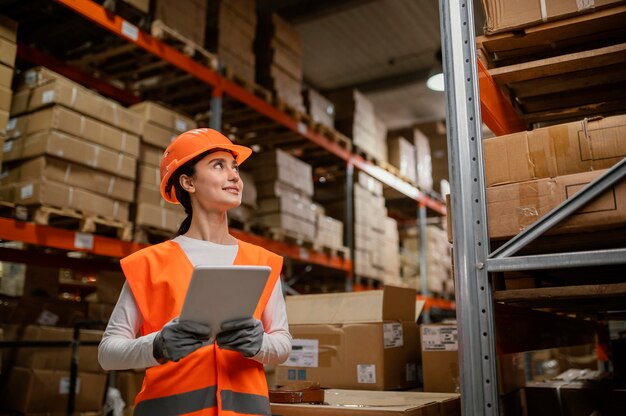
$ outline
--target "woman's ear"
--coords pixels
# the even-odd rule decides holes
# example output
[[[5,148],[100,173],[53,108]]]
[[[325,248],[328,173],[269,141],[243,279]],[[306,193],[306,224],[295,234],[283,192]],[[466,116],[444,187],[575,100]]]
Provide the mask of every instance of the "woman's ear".
[[[194,183],[193,178],[187,175],[183,174],[179,177],[179,182],[182,188],[189,193],[194,193],[195,191],[195,187]]]

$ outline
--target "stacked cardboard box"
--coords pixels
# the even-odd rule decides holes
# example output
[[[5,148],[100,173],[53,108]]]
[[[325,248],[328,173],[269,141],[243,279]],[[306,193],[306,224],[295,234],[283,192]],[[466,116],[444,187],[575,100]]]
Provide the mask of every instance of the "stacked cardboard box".
[[[72,357],[71,348],[69,346],[56,348],[21,348],[10,352],[10,356],[15,358],[10,363],[12,367],[8,372],[6,381],[0,393],[1,401],[4,408],[28,414],[66,411],[69,388],[70,366]],[[98,364],[97,355],[97,346],[81,346],[78,351],[79,371],[77,376],[75,410],[80,412],[97,411],[101,409],[105,393],[107,376]],[[30,325],[25,327],[4,326],[5,340],[49,341],[71,341],[73,337],[73,329]],[[81,341],[100,341],[103,332],[92,330],[81,330],[80,337]]]
[[[382,243],[377,252],[381,254],[382,258],[383,276],[383,283],[391,285],[401,285],[400,272],[400,262],[399,247],[400,247],[398,226],[397,225],[397,221],[389,217],[385,217],[383,222],[384,226],[384,232],[382,235]]]
[[[310,88],[309,88],[304,91],[304,102],[309,115],[310,115],[314,122],[319,123],[330,128],[334,128],[334,122],[335,110],[334,105],[330,100],[323,96],[318,92]]]
[[[166,0],[157,0],[155,5],[154,14],[154,20],[159,21],[176,32],[200,47],[204,45],[207,11],[207,0],[180,0],[176,1]]]
[[[119,296],[125,281],[125,277],[122,271],[118,270],[100,270],[97,275],[97,289],[96,294],[88,304],[88,317],[90,320],[101,321],[105,323],[109,321],[111,315]]]
[[[14,96],[11,111],[12,117],[7,126],[8,141],[4,145],[6,166],[1,191],[3,199],[26,205],[40,204],[61,208],[70,208],[86,215],[95,215],[119,221],[128,221],[128,204],[134,200],[134,181],[137,158],[139,154],[139,136],[142,131],[141,119],[132,112],[109,100],[45,68],[36,68],[25,73]]]
[[[323,209],[318,209],[316,217],[316,233],[315,242],[318,246],[341,250],[345,249],[343,241],[344,235],[344,226],[342,222],[325,214]]]
[[[417,359],[418,339],[415,313],[416,309],[415,290],[386,286],[384,290],[335,294],[291,296],[287,298],[287,308],[294,347],[287,362],[276,368],[276,382],[280,385],[290,382],[305,380],[319,382],[322,387],[368,390],[387,390],[411,388],[417,386]]]
[[[258,207],[255,213],[255,220],[258,224],[271,229],[276,229],[284,231],[286,235],[292,235],[310,241],[314,241],[316,230],[316,209],[311,200],[313,193],[313,183],[311,166],[281,150],[276,150],[256,155],[250,160],[250,167],[256,182],[258,201]]]
[[[388,160],[386,139],[387,135],[387,130],[384,124],[375,114],[373,105],[363,94],[356,90],[348,90],[331,94],[329,97],[335,105],[335,124],[337,129],[352,139],[353,144],[361,150],[380,162],[385,162]]]
[[[240,171],[240,178],[243,184],[243,188],[241,204],[239,207],[233,208],[228,211],[229,219],[234,219],[244,224],[248,224],[252,221],[257,205],[257,191],[253,176],[249,173]]]
[[[259,18],[259,26],[255,46],[257,61],[257,82],[273,91],[278,99],[304,114],[305,110],[301,91],[303,78],[302,61],[302,47],[300,35],[297,30],[275,14],[261,14]]]
[[[255,0],[222,0],[208,2],[207,25],[205,47],[211,51],[216,52],[222,65],[232,71],[238,76],[251,83],[255,83],[255,67],[254,42],[257,23]]]
[[[388,148],[389,163],[399,169],[400,174],[404,176],[413,182],[417,182],[417,177],[416,150],[413,144],[413,137],[411,136],[409,140],[402,136],[396,136],[394,137],[390,137],[387,142]]]
[[[440,294],[452,294],[454,290],[452,271],[451,244],[448,242],[447,231],[436,225],[428,225],[426,228],[426,263],[428,280],[427,285],[429,292]],[[402,274],[403,280],[406,284],[419,290],[421,287],[420,264],[420,240],[418,228],[410,228],[403,231],[402,236],[403,258]]]
[[[623,2],[620,0],[595,0],[590,2],[571,0],[543,0],[540,2],[522,2],[515,0],[482,0],[486,18],[485,27],[485,33],[489,34],[531,26],[543,23],[549,21],[557,20],[578,14],[588,13],[604,7],[609,7]]]
[[[165,149],[173,139],[182,132],[195,128],[196,124],[193,120],[186,116],[153,102],[142,102],[129,108],[142,119],[143,131],[141,142],[137,178],[137,187],[135,225],[139,227],[148,227],[171,232],[175,232],[185,216],[184,211],[181,205],[168,203],[160,196],[160,160]]]
[[[488,139],[484,141],[485,169],[489,219],[489,233],[491,238],[507,238],[518,233],[599,176],[606,169],[623,159],[626,154],[626,145],[622,138],[626,136],[626,115],[568,123]],[[556,226],[551,233],[561,233],[622,225],[626,223],[626,183],[620,182],[576,215]]]
[[[8,121],[12,95],[11,89],[17,48],[16,43],[17,23],[3,16],[0,16],[0,168],[2,167],[3,153],[2,146],[5,140],[6,126]]]

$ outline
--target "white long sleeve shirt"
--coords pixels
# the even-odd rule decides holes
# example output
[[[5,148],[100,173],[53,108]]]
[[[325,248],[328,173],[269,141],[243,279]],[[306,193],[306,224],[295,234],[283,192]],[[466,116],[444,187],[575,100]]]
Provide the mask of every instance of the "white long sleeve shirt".
[[[153,356],[153,342],[156,332],[143,336],[135,337],[143,323],[143,318],[132,293],[127,283],[125,283],[102,338],[98,351],[99,364],[106,370],[140,369],[158,365]],[[271,296],[262,315],[261,320],[265,331],[261,348],[259,352],[252,359],[263,364],[280,364],[286,360],[291,350],[292,337],[289,332],[286,309],[281,286],[281,280],[278,279]],[[222,245],[202,240],[193,239],[185,236],[179,236],[172,240],[179,244],[193,265],[210,265],[219,266],[232,265],[238,250],[238,245]]]

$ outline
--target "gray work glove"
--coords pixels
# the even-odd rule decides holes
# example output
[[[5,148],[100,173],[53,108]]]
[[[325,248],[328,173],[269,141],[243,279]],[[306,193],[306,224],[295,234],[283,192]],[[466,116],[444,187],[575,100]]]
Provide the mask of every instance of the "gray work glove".
[[[217,335],[216,342],[221,348],[240,352],[245,357],[253,357],[258,353],[262,345],[264,330],[261,322],[254,318],[246,318],[222,323],[221,328],[222,332]]]
[[[209,339],[211,334],[211,329],[209,326],[188,320],[181,320],[177,317],[167,323],[155,337],[153,343],[153,354],[155,358],[159,363],[163,363],[167,361],[172,361],[176,362],[203,346],[203,340]]]

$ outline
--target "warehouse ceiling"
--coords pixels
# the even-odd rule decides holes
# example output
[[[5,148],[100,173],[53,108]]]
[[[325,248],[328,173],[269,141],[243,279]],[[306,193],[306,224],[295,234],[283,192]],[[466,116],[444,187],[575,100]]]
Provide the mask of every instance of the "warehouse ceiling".
[[[445,119],[444,93],[429,90],[425,84],[428,74],[437,63],[436,53],[440,45],[440,25],[438,0],[259,0],[259,9],[275,11],[288,21],[296,26],[302,37],[304,56],[304,70],[305,82],[318,90],[327,91],[351,87],[361,89],[374,103],[377,113],[391,129],[403,128],[426,122]],[[482,28],[484,20],[480,4],[476,4],[476,27]]]

